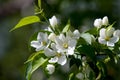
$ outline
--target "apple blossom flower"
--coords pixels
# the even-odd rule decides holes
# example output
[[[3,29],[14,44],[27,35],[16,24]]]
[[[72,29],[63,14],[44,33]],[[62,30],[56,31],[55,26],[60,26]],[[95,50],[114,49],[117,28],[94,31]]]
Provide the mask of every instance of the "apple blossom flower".
[[[47,57],[51,57],[51,59],[47,62],[52,63],[57,63],[61,65],[62,65],[66,64],[67,60],[66,56],[63,52],[59,52],[57,48],[56,47],[55,43],[52,43],[51,46],[51,50],[50,48],[46,48],[45,50],[45,54]]]
[[[50,75],[51,74],[55,71],[55,66],[51,64],[48,64],[46,68],[46,69]]]
[[[100,37],[98,39],[99,43],[103,44],[107,44],[105,45],[113,47],[116,42],[118,42],[119,38],[117,35],[116,33],[115,35],[116,32],[114,28],[110,28],[108,29],[102,28],[100,31]]]
[[[104,17],[102,18],[104,19],[98,18],[100,19],[95,19],[94,24],[95,27],[99,28],[103,25],[107,26],[109,24],[108,17],[106,16]]]
[[[39,32],[37,36],[37,40],[35,40],[31,41],[31,46],[37,49],[35,50],[38,51],[44,49],[46,46],[47,48],[47,45],[49,42],[47,33],[45,33]]]
[[[108,26],[107,25],[109,24],[108,17],[106,16],[104,17],[103,17],[102,21],[102,25]]]
[[[102,19],[98,18],[100,19],[95,19],[94,24],[95,27],[100,28],[102,25]]]
[[[55,27],[58,23],[57,19],[54,15],[50,20],[49,18],[50,25],[53,27]]]
[[[56,48],[61,52],[66,52],[67,57],[69,55],[73,55],[74,54],[74,50],[76,46],[77,40],[76,40],[73,38],[70,39],[70,37],[66,35],[66,36],[65,38],[64,34],[60,34],[60,35],[56,37],[55,42],[56,44]]]

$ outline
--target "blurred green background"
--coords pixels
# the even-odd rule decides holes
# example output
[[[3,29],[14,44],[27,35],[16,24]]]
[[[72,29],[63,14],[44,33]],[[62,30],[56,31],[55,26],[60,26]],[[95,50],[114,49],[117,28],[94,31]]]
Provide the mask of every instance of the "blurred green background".
[[[0,0],[0,80],[25,80],[25,68],[24,63],[27,59],[31,53],[28,48],[30,36],[35,32],[40,30],[40,29],[45,27],[45,25],[37,24],[28,25],[28,27],[26,27],[10,32],[8,31],[15,26],[21,18],[26,16],[33,15],[34,13],[34,3],[33,5],[34,0]],[[93,25],[94,19],[99,18],[101,18],[105,16],[108,16],[110,24],[111,23],[115,21],[116,21],[115,28],[120,28],[120,0],[41,0],[42,2],[42,8],[43,8],[47,18],[51,18],[54,14],[55,15],[61,20],[61,23],[66,24],[68,19],[70,19],[72,26],[73,26],[83,32],[84,31],[88,29],[93,27]],[[120,80],[120,60],[117,65],[111,62],[107,64],[108,70],[109,80]],[[47,80],[47,79],[42,70],[40,69],[35,72],[32,80]],[[52,76],[50,80],[67,80],[64,78],[64,74],[59,76],[56,74]],[[66,73],[64,70],[60,73]],[[64,67],[67,69],[67,68],[65,65]]]

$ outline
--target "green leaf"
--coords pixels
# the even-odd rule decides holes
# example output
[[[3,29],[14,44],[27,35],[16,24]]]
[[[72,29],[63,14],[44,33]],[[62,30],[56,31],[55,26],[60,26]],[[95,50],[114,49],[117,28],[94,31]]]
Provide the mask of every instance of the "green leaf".
[[[38,0],[38,5],[41,10],[41,0]]]
[[[26,25],[34,23],[40,22],[40,18],[37,16],[27,16],[29,17],[25,17],[21,19],[15,27],[10,30],[11,31],[12,31],[19,28],[24,27]]]
[[[69,80],[74,80],[72,79],[74,75],[74,73],[71,73],[69,76]]]
[[[28,62],[27,64],[26,75],[26,79],[29,80],[30,80],[32,73],[36,70],[46,62],[47,62],[48,59],[45,58],[40,55],[39,55],[35,57],[34,60]]]
[[[40,51],[33,53],[28,59],[25,63],[25,64],[35,59],[35,57],[41,54],[43,54],[43,51]]]
[[[87,33],[83,33],[82,35],[81,33],[81,37],[89,44],[91,44],[93,40],[94,36],[90,35],[92,34]]]
[[[102,78],[104,78],[107,75],[107,68],[106,68],[106,65],[102,61],[99,61],[99,62],[98,61],[96,65],[97,65],[98,68],[100,72],[99,74],[100,76],[98,76],[98,77],[100,80],[104,80]],[[100,78],[101,78],[101,79]]]
[[[68,24],[64,27],[62,31],[63,33],[68,32],[68,31],[70,28],[70,21],[68,21]]]
[[[97,35],[98,33],[98,31],[96,27],[93,28],[85,32],[88,33],[89,33],[93,35]]]
[[[77,50],[81,53],[84,54],[88,57],[93,61],[95,62],[96,60],[95,51],[93,47],[89,45],[81,45],[80,48],[79,46]]]

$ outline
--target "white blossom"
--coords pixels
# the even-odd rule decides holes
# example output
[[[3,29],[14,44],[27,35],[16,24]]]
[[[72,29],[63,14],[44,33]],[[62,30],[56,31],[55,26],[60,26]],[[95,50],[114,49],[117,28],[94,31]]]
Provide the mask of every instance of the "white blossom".
[[[74,38],[69,39],[71,38],[68,36],[65,37],[64,34],[60,34],[57,38],[56,36],[55,42],[56,44],[56,48],[61,52],[66,52],[67,57],[69,55],[73,55],[74,54],[74,50],[77,42]]]
[[[46,68],[46,69],[50,75],[51,74],[55,71],[55,66],[51,64],[48,64]]]
[[[108,29],[102,28],[100,31],[100,37],[98,39],[99,43],[104,44],[106,44],[108,46],[112,46],[112,48],[117,41],[118,43],[119,37],[114,33],[116,32],[114,28],[110,28]]]
[[[46,48],[45,50],[45,54],[47,57],[51,57],[51,59],[47,62],[52,63],[57,63],[61,65],[62,65],[66,64],[67,60],[66,56],[63,52],[59,52],[57,48],[56,47],[55,43],[52,43],[51,46],[51,50],[50,48]]]
[[[98,18],[100,19],[95,19],[94,24],[95,27],[100,28],[102,25],[102,19]]]
[[[104,19],[98,18],[100,19],[95,19],[94,24],[95,27],[99,28],[103,25],[107,26],[109,24],[108,17],[106,16],[104,17],[102,18]]]
[[[108,17],[106,16],[104,17],[103,17],[102,21],[102,25],[108,26],[107,25],[109,24]]]
[[[39,32],[37,36],[37,40],[35,40],[31,41],[31,46],[37,49],[35,50],[38,51],[44,49],[46,46],[47,48],[48,42],[49,44],[48,37],[47,33],[45,33]]]
[[[58,23],[57,19],[54,15],[50,20],[49,18],[50,25],[53,27],[55,27]]]

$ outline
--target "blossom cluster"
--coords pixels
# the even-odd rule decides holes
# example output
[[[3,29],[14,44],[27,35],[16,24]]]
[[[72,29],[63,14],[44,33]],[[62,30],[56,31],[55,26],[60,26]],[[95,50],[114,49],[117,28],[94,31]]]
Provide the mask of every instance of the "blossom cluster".
[[[55,64],[58,64],[62,66],[66,64],[68,60],[69,56],[73,56],[75,53],[76,55],[75,51],[76,49],[78,44],[80,43],[79,40],[79,39],[84,36],[77,30],[72,31],[68,29],[68,30],[64,32],[60,32],[58,26],[58,19],[54,16],[50,19],[49,20],[50,25],[47,30],[50,33],[44,32],[39,32],[37,36],[37,40],[35,40],[31,41],[31,46],[35,48],[36,51],[40,51],[42,50],[44,51],[44,55],[49,59],[47,64],[46,69],[50,75],[51,74],[55,71]],[[95,36],[92,34],[90,34],[90,37],[95,39],[93,40],[99,43],[99,44],[104,45],[108,47],[114,47],[117,42],[119,41],[120,35],[120,30],[116,30],[113,27],[114,24],[110,25],[109,22],[108,17],[106,16],[102,18],[104,19],[98,18],[100,19],[95,19],[94,24],[95,27],[99,33],[97,36]],[[83,73],[85,71],[86,71],[86,75],[90,73],[90,68],[86,62],[84,61],[83,60],[82,64],[84,68],[80,69],[81,72],[77,73],[76,76],[79,79],[83,79],[83,78],[87,80],[87,79]]]
[[[65,33],[61,33],[58,35],[53,32],[52,29],[54,30],[55,26],[59,25],[58,24],[58,22],[55,16],[53,16],[50,20],[49,18],[50,25],[52,28],[51,30],[49,27],[48,31],[50,31],[50,32],[49,36],[47,33],[39,32],[37,36],[37,40],[31,41],[31,46],[37,49],[35,50],[37,51],[44,50],[45,57],[46,55],[49,59],[48,63],[49,61],[49,63],[46,68],[47,69],[49,74],[52,74],[54,72],[55,66],[53,64],[57,63],[61,65],[65,65],[67,61],[67,57],[70,55],[73,55],[74,53],[75,48],[77,43],[78,38],[79,40],[80,34],[78,30],[76,30],[73,32],[72,33],[69,29],[69,31]]]

